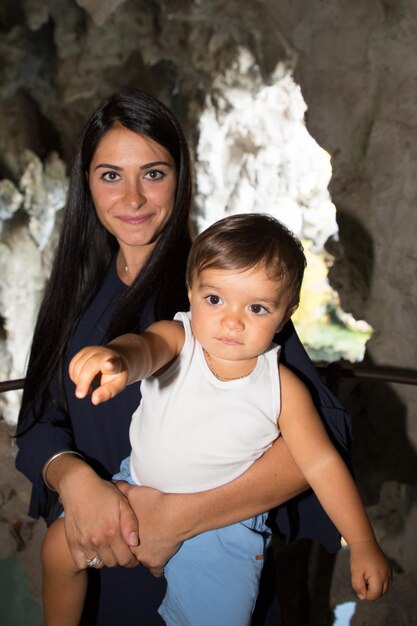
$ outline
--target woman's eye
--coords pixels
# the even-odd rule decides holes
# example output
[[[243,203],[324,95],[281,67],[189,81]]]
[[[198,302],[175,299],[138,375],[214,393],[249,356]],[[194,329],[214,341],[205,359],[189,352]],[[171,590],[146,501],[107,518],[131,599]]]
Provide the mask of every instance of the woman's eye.
[[[222,302],[220,297],[215,295],[209,295],[205,297],[205,299],[209,304],[214,306],[220,304]]]
[[[159,170],[151,170],[146,173],[145,178],[147,178],[151,180],[159,180],[165,177],[165,173]]]
[[[257,315],[264,315],[268,313],[268,310],[263,306],[259,304],[254,304],[249,307],[251,312]]]
[[[102,174],[101,179],[107,182],[114,182],[120,178],[120,176],[117,172],[113,171],[109,171]]]

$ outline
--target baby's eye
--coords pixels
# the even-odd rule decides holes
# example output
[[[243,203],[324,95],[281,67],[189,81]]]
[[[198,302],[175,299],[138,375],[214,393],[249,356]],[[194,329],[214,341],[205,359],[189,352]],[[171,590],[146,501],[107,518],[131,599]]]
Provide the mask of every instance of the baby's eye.
[[[215,306],[222,303],[222,301],[220,297],[216,295],[209,295],[204,298],[210,305]]]
[[[145,178],[147,178],[151,180],[159,180],[165,177],[165,173],[160,170],[154,169],[149,171],[148,171],[145,176]]]
[[[120,175],[115,171],[110,171],[103,173],[101,177],[102,179],[103,180],[107,182],[114,182],[120,178]]]
[[[257,315],[264,315],[268,313],[268,310],[263,306],[259,304],[254,304],[249,306],[249,308],[251,312]]]

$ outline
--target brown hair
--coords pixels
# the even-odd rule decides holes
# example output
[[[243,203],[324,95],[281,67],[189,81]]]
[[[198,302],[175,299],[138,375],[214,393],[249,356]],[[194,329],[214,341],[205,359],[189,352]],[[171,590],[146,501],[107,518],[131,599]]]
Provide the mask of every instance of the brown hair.
[[[306,260],[301,243],[287,227],[270,215],[249,213],[230,216],[216,222],[197,237],[193,242],[188,259],[186,277],[187,285],[191,285],[193,278],[205,269],[249,269],[259,265],[264,266],[270,279],[275,280],[282,283],[289,293],[289,299],[288,308],[298,305]]]

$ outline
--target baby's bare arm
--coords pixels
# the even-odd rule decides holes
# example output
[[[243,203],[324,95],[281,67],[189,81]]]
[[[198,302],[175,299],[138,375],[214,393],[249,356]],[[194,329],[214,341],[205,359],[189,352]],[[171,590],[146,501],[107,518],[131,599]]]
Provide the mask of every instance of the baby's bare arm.
[[[115,339],[106,346],[91,346],[84,348],[75,355],[69,364],[69,374],[76,387],[76,397],[85,398],[92,390],[92,385],[95,380],[99,385],[92,393],[91,399],[94,405],[110,399],[122,391],[127,385],[151,376],[174,359],[180,353],[184,340],[184,332],[181,326],[175,322],[163,321],[154,324],[141,335],[131,334],[124,335]]]
[[[391,569],[385,556],[377,544],[374,533],[356,486],[348,469],[329,439],[315,408],[309,393],[301,381],[287,368],[280,366],[282,411],[279,420],[280,429],[292,455],[306,479],[315,492],[323,507],[350,547],[351,561],[352,585],[360,598],[375,599],[388,590],[391,583]]]

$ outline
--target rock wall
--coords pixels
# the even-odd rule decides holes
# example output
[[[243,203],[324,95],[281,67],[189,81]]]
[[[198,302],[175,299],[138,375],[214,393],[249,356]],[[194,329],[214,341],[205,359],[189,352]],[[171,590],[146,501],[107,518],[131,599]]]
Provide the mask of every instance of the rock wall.
[[[54,152],[68,165],[81,124],[100,98],[128,83],[153,92],[175,109],[196,151],[199,119],[208,93],[216,107],[216,78],[233,66],[239,49],[248,49],[254,60],[254,77],[268,86],[273,83],[278,62],[290,68],[308,106],[306,121],[310,133],[331,155],[333,175],[329,188],[336,210],[341,240],[328,245],[336,259],[329,278],[341,296],[344,308],[372,325],[375,331],[367,349],[366,364],[416,368],[416,333],[414,319],[417,301],[415,232],[417,189],[417,145],[414,139],[417,125],[417,0],[368,0],[364,2],[313,0],[175,0],[4,0],[0,9],[2,77],[0,84],[0,179],[8,179],[15,187],[0,191],[2,282],[5,270],[13,275],[15,249],[32,250],[23,268],[26,283],[39,290],[50,253],[28,223],[34,219],[22,180],[29,162],[21,157],[29,150],[45,167]],[[417,387],[372,382],[348,384],[342,381],[338,393],[353,413],[355,439],[354,460],[357,477],[380,537],[399,572],[416,575],[416,535],[415,531],[417,448]],[[50,222],[59,208],[59,202],[50,201]],[[15,310],[16,329],[23,323],[22,311]],[[65,173],[60,169],[58,189],[65,189]],[[9,325],[0,332],[7,338],[16,331]],[[14,196],[14,211],[4,199]],[[2,347],[3,364],[10,358]]]

